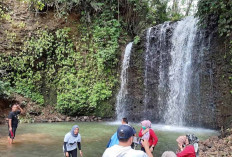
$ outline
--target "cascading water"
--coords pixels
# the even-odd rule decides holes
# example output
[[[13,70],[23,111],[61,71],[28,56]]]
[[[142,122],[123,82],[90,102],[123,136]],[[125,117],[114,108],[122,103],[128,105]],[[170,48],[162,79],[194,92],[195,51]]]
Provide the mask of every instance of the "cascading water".
[[[215,124],[214,108],[215,108],[213,93],[213,80],[212,67],[209,50],[210,46],[211,35],[204,30],[198,29],[197,24],[198,20],[193,17],[189,17],[177,22],[168,22],[149,28],[141,39],[140,44],[134,45],[132,54],[128,56],[131,47],[128,44],[125,54],[121,76],[121,87],[117,97],[117,110],[118,118],[125,116],[134,121],[139,121],[147,118],[155,123],[164,123],[170,125],[176,125],[199,126],[205,125],[212,126]],[[131,59],[126,58],[130,56]]]
[[[117,96],[116,105],[117,118],[118,120],[122,119],[125,115],[126,96],[128,93],[127,89],[128,75],[127,68],[128,70],[130,60],[130,56],[133,43],[131,41],[126,47],[124,55],[122,67],[120,79],[121,79],[121,84],[119,92]]]
[[[167,70],[169,63],[170,57],[169,52],[169,48],[170,42],[166,39],[170,37],[170,35],[166,32],[169,31],[173,28],[171,27],[169,22],[166,22],[162,25],[157,26],[159,27],[154,28],[150,28],[147,30],[146,39],[145,72],[144,85],[145,87],[144,92],[145,90],[144,97],[144,112],[145,110],[144,118],[149,118],[154,117],[154,119],[161,119],[163,112],[165,108],[167,94],[168,90],[167,85],[168,81]],[[158,92],[156,93],[150,91],[154,91],[155,90]],[[154,114],[154,110],[159,111],[155,113]]]
[[[144,105],[144,109],[145,113],[142,118],[148,118],[154,121],[172,125],[187,125],[193,122],[194,116],[200,117],[201,113],[197,112],[197,108],[201,105],[200,85],[202,72],[198,68],[202,66],[201,64],[202,54],[197,51],[204,51],[204,48],[208,46],[204,41],[204,37],[198,35],[203,33],[198,30],[197,24],[198,20],[193,17],[189,17],[177,22],[166,22],[163,24],[148,29],[146,37],[145,71],[144,86],[145,84]],[[198,119],[198,124],[201,119],[199,118],[195,118]],[[207,109],[210,114],[211,109]],[[190,108],[194,108],[195,110],[191,110]]]
[[[145,77],[144,81],[145,91],[145,95],[144,93],[145,97],[144,100],[145,108],[144,112],[147,112],[148,106],[147,106],[149,99],[148,84],[148,71],[149,65],[146,65],[145,68]],[[146,51],[145,62],[146,64],[150,62],[148,62],[149,58],[149,52],[150,36],[151,29],[150,27],[147,31],[146,36]]]
[[[178,22],[176,27],[173,32],[172,40],[171,57],[171,64],[169,68],[169,87],[170,91],[168,96],[166,113],[164,115],[164,119],[166,124],[183,125],[184,123],[186,112],[185,114],[186,108],[186,104],[188,104],[188,99],[190,91],[191,85],[192,71],[191,66],[192,68],[192,54],[196,35],[197,31],[197,20],[192,17],[189,17],[184,20]]]

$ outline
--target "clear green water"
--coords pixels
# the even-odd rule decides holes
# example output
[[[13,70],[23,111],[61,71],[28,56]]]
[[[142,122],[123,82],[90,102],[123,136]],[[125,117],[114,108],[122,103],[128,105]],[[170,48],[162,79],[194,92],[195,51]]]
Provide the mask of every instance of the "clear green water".
[[[80,133],[82,137],[82,151],[85,157],[101,157],[104,151],[109,139],[112,135],[117,130],[118,124],[116,123],[109,123],[105,122],[101,123],[89,122],[81,122],[76,123],[56,123],[24,124],[20,124],[17,130],[16,137],[13,145],[11,147],[7,142],[7,135],[8,133],[6,125],[0,125],[0,157],[63,157],[62,147],[64,135],[69,132],[71,128],[74,124],[78,124],[80,127]],[[211,130],[178,128],[160,125],[153,125],[153,129],[154,129],[159,139],[158,145],[156,146],[154,156],[156,157],[160,157],[163,152],[167,150],[175,151],[177,147],[176,142],[176,138],[181,135],[188,133],[194,133],[202,140],[207,138],[210,136],[217,134],[218,133]],[[139,131],[139,124],[133,124],[137,132]]]

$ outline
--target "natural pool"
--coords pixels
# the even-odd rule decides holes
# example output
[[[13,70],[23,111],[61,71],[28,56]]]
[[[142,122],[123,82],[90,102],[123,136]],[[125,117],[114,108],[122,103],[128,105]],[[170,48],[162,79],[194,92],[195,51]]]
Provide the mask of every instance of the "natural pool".
[[[74,124],[78,124],[80,127],[80,133],[82,137],[82,151],[85,157],[101,157],[104,151],[106,146],[109,139],[112,135],[117,129],[119,123],[101,122],[103,123],[89,122],[66,122],[62,123],[49,123],[27,124],[20,124],[17,130],[16,137],[13,145],[11,147],[7,142],[7,135],[8,133],[6,125],[0,125],[0,157],[63,157],[62,147],[64,135],[69,132],[71,128]],[[160,157],[163,152],[167,150],[175,151],[177,147],[175,139],[180,135],[183,135],[187,133],[193,133],[198,136],[202,140],[207,138],[218,133],[215,131],[205,129],[187,128],[174,127],[162,125],[153,125],[153,129],[154,129],[159,139],[159,141],[155,149],[154,157]],[[132,124],[138,133],[140,126],[137,124]]]

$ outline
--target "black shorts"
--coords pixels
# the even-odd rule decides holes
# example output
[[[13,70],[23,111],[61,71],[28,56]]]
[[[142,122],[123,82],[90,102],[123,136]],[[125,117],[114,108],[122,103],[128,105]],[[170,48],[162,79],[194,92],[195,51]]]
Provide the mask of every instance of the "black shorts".
[[[16,132],[17,127],[15,127],[13,126],[11,131],[9,131],[9,136],[11,139],[14,139]],[[8,129],[9,130],[9,126]]]

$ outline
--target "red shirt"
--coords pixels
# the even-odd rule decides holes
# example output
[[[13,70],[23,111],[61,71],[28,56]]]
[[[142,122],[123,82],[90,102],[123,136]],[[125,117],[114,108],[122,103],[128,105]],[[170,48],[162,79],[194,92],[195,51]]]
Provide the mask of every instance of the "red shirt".
[[[178,157],[196,157],[195,150],[194,151],[194,146],[193,145],[189,145],[187,146],[186,146],[184,150],[176,154],[177,156]]]
[[[148,142],[149,142],[149,146],[152,146],[153,144],[155,147],[158,141],[158,139],[155,133],[152,129],[149,129],[149,132],[150,136]],[[140,137],[144,136],[142,134],[142,129],[143,131],[142,127],[141,130],[139,132],[138,136]]]

